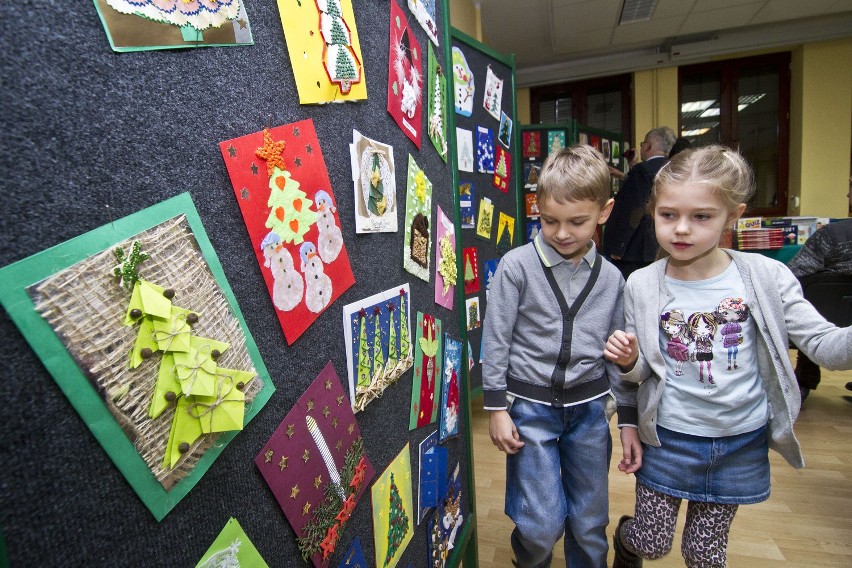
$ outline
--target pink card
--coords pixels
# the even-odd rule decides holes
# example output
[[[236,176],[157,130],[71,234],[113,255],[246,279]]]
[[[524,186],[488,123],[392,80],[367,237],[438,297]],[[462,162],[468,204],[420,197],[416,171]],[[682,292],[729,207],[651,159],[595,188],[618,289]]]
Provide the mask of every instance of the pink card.
[[[452,222],[438,205],[437,241],[436,264],[435,299],[436,303],[452,311],[455,292],[455,285],[457,280],[455,231]]]

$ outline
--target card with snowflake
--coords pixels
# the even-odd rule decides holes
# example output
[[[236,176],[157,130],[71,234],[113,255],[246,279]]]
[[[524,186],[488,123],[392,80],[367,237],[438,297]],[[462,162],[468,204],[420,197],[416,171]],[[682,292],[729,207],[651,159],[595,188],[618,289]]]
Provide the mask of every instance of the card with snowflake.
[[[305,560],[320,568],[328,565],[329,558],[335,551],[350,516],[375,474],[373,467],[365,452],[359,427],[333,366],[330,361],[299,399],[255,458],[255,462],[297,536],[297,546]]]
[[[158,522],[193,488],[227,445],[267,402],[274,389],[190,196],[185,193],[0,269],[0,301],[91,431]]]
[[[443,68],[438,62],[431,44],[428,44],[428,98],[428,134],[433,145],[444,162],[446,162],[448,153],[446,111],[446,79]]]
[[[511,154],[499,146],[497,146],[496,161],[492,183],[494,187],[505,193],[508,193],[510,181],[511,167]]]
[[[388,66],[387,110],[400,128],[419,150],[421,144],[423,101],[422,50],[402,10],[398,5],[396,0],[390,0],[390,37]]]
[[[458,435],[462,409],[460,397],[460,390],[462,351],[462,342],[444,333],[444,357],[441,393],[441,411],[439,415],[439,442],[443,443],[448,439]]]
[[[472,173],[474,161],[473,146],[473,140],[472,131],[462,128],[456,127],[456,132],[457,166],[460,171]]]
[[[432,200],[432,184],[409,153],[407,180],[406,212],[405,217],[405,235],[403,251],[403,265],[406,271],[427,282],[430,278],[430,263],[432,244],[431,232],[432,228],[431,204]]]
[[[486,79],[483,98],[483,106],[488,113],[496,120],[500,120],[502,105],[503,80],[498,77],[493,71],[489,64],[486,71]]]
[[[430,40],[437,48],[438,44],[438,32],[436,16],[436,0],[407,0],[408,7],[426,33]]]
[[[472,113],[475,91],[475,79],[463,51],[458,46],[452,46],[452,58],[453,83],[454,93],[454,108],[456,113],[466,117],[470,117]]]
[[[392,146],[364,137],[358,130],[353,130],[353,142],[349,145],[352,175],[354,185],[356,233],[397,232],[397,200],[394,155]]]
[[[125,52],[181,48],[234,46],[239,45],[252,45],[253,41],[250,23],[242,0],[199,0],[192,2],[184,2],[177,0],[93,0],[112,49],[117,52]]]
[[[312,120],[308,119],[221,142],[220,147],[253,248],[287,342],[291,344],[347,289],[355,283],[342,235],[339,217],[328,174]]]
[[[214,568],[248,566],[259,568],[268,568],[268,564],[264,560],[237,520],[232,516],[196,566],[196,568]]]
[[[541,156],[541,141],[540,132],[536,131],[525,131],[522,135],[523,157],[526,158],[535,158]]]
[[[412,379],[413,383],[410,411],[409,429],[413,430],[434,423],[438,415],[437,387],[440,387],[442,362],[441,356],[442,350],[442,321],[432,315],[418,312],[415,338],[414,371]]]
[[[411,518],[416,514],[413,509],[412,486],[412,475],[409,443],[406,444],[372,486],[372,502],[374,538],[376,566],[384,568],[394,568],[413,537],[414,525]]]
[[[404,284],[343,306],[343,326],[345,339],[350,400],[355,413],[360,412],[373,400],[383,394],[384,390],[397,381],[401,375],[413,366],[414,352],[411,342],[410,309],[411,303],[409,285]]]
[[[548,131],[547,136],[548,154],[554,153],[566,147],[566,136],[564,131]]]
[[[489,129],[481,126],[477,126],[477,172],[482,173],[494,174],[494,143],[492,131]]]
[[[440,305],[452,311],[453,307],[457,277],[455,228],[450,218],[445,215],[442,209],[438,205],[438,217],[436,238],[438,245],[436,251],[436,267],[435,302]]]
[[[362,62],[361,47],[351,0],[308,0],[297,2],[277,0],[278,8],[285,36],[289,58],[299,95],[299,104],[319,104],[333,102],[346,102],[367,99],[367,91]]]

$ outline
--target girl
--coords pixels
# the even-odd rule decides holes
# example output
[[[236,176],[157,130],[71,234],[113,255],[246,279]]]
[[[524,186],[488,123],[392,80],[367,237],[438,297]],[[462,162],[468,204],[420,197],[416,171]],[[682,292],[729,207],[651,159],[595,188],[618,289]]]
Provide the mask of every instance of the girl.
[[[680,310],[673,310],[662,313],[660,317],[660,327],[666,335],[668,339],[666,350],[667,354],[676,362],[675,367],[675,376],[679,376],[683,375],[683,365],[689,359],[688,348],[690,333],[685,320],[683,314]]]
[[[642,453],[627,449],[619,470],[637,473],[635,518],[622,517],[614,534],[615,568],[640,567],[643,558],[656,559],[670,552],[681,499],[689,500],[681,551],[688,567],[725,567],[728,532],[738,505],[767,500],[770,487],[768,447],[778,450],[794,467],[804,467],[801,451],[791,427],[799,412],[800,397],[787,351],[789,339],[820,365],[835,369],[852,367],[852,331],[829,324],[802,296],[800,285],[784,264],[763,256],[721,249],[718,245],[721,235],[742,214],[753,191],[751,170],[739,154],[719,145],[678,153],[657,175],[649,205],[653,215],[657,240],[668,256],[632,274],[624,290],[625,331],[615,331],[609,338],[603,354],[621,368],[622,378],[639,384],[639,433],[642,443]],[[658,324],[660,314],[679,310],[684,314],[713,314],[725,298],[741,299],[738,309],[750,315],[739,319],[737,364],[712,376],[715,388],[708,389],[698,381],[703,361],[711,361],[712,351],[683,364],[683,377],[677,374],[677,359],[665,356],[668,340]],[[730,346],[732,330],[710,340],[711,350],[723,361]]]

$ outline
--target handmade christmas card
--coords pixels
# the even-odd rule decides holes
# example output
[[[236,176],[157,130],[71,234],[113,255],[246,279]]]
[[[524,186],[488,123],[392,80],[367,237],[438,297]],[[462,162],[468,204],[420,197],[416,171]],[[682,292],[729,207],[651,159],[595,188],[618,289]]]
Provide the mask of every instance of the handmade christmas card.
[[[457,164],[460,171],[473,173],[473,166],[474,160],[472,131],[462,128],[456,127],[456,136]]]
[[[493,135],[490,129],[478,125],[477,130],[477,171],[480,173],[494,173],[494,146]]]
[[[322,0],[293,2],[286,0],[277,0],[279,12],[286,40],[289,58],[299,95],[299,104],[307,104],[354,101],[366,99],[367,95],[360,44],[351,0]]]
[[[446,79],[443,68],[439,63],[430,44],[428,48],[428,68],[429,72],[428,81],[428,135],[441,158],[446,162],[448,153],[446,110]]]
[[[508,193],[510,181],[511,165],[511,155],[498,145],[496,151],[496,163],[492,182],[495,187],[504,193]]]
[[[406,19],[405,15],[395,0],[390,0],[390,24],[389,67],[387,97],[387,109],[398,126],[419,150],[421,142],[423,100],[422,53],[418,42]]]
[[[418,508],[417,525],[425,518],[429,510],[435,508],[446,493],[448,450],[444,447],[438,446],[439,440],[437,429],[424,439],[419,446],[419,472],[418,495]]]
[[[481,327],[480,305],[478,296],[474,296],[466,299],[466,311],[467,327],[468,331]]]
[[[589,145],[589,136],[587,132],[579,132],[578,135],[578,143],[581,144]]]
[[[463,258],[462,262],[463,268],[464,290],[465,295],[478,292],[480,288],[477,253],[477,247],[465,247],[463,250]]]
[[[611,161],[613,165],[618,166],[620,161],[621,153],[621,146],[619,141],[613,140],[611,143]]]
[[[337,568],[368,568],[368,566],[359,537],[355,537],[349,548],[343,556]]]
[[[590,135],[589,140],[589,144],[595,148],[599,151],[603,150],[602,149],[602,140],[600,136],[596,135]]]
[[[431,232],[432,220],[431,208],[432,196],[432,184],[414,160],[413,156],[409,155],[407,178],[407,188],[405,218],[405,234],[403,252],[403,265],[406,271],[427,282],[430,277],[430,264],[432,244]]]
[[[218,536],[196,566],[196,568],[215,568],[249,566],[259,568],[267,568],[268,566],[237,520],[231,517]]]
[[[514,246],[514,235],[515,219],[512,217],[501,211],[499,215],[499,219],[497,233],[496,252],[501,256],[507,253]]]
[[[529,193],[524,196],[525,202],[525,211],[527,217],[537,217],[540,213],[538,208],[537,199],[537,193]]]
[[[458,46],[453,46],[451,54],[452,58],[453,81],[454,95],[454,104],[455,112],[463,116],[470,117],[472,113],[475,91],[475,83],[474,76],[467,62],[463,52]]]
[[[333,366],[330,361],[299,399],[255,458],[255,462],[297,536],[297,545],[304,561],[310,561],[318,568],[326,566],[339,541],[351,514],[375,473],[366,454],[358,425]]]
[[[562,149],[566,147],[566,139],[564,131],[548,131],[547,135],[548,153],[551,154],[557,152]]]
[[[459,201],[461,224],[461,229],[471,229],[475,228],[474,195],[473,182],[460,182],[458,187],[459,195]]]
[[[601,152],[605,161],[608,162],[611,160],[610,140],[606,139],[602,139],[601,145]]]
[[[507,149],[509,149],[511,144],[513,121],[506,113],[501,111],[501,116],[498,131],[498,141]]]
[[[442,497],[439,505],[430,516],[428,525],[429,539],[429,567],[434,568],[444,568],[451,552],[455,545],[459,530],[463,526],[464,520],[462,500],[462,487],[460,475],[460,464],[457,464],[453,472],[449,477],[446,484],[446,492]]]
[[[372,486],[372,502],[375,554],[376,565],[385,568],[394,568],[411,540],[414,532],[413,516],[417,513],[413,510],[412,487],[412,478],[409,443],[403,448]]]
[[[395,169],[393,147],[363,136],[359,131],[353,129],[353,142],[349,145],[351,166],[355,197],[356,233],[397,232],[397,202]]]
[[[493,71],[489,64],[486,73],[486,80],[484,89],[483,106],[488,113],[496,120],[500,120],[502,105],[503,80],[498,77]]]
[[[408,283],[343,306],[343,325],[346,349],[350,402],[355,412],[363,410],[369,402],[382,395],[386,388],[396,382],[403,373],[412,367],[415,353],[411,344],[410,313],[410,294]]]
[[[485,281],[486,299],[488,298],[488,294],[496,272],[497,267],[499,263],[500,259],[491,259],[483,261],[483,270],[485,277]]]
[[[541,230],[541,223],[539,219],[532,220],[527,220],[526,225],[526,242],[532,242]]]
[[[494,205],[489,198],[484,197],[480,199],[478,210],[478,216],[476,226],[476,237],[487,241],[491,240],[494,210]]]
[[[523,163],[523,171],[524,189],[531,191],[536,191],[537,189],[538,180],[541,170],[541,164],[538,162],[532,161]]]
[[[221,142],[220,147],[253,248],[287,342],[291,344],[347,289],[354,284],[354,277],[343,240],[338,213],[328,174],[312,120],[308,119]]]
[[[17,326],[111,459],[155,517],[160,521],[197,483],[227,445],[267,402],[274,388],[189,195],[183,194],[0,269],[0,300]],[[109,476],[99,482],[111,483]]]
[[[438,244],[436,258],[435,302],[448,309],[452,310],[455,293],[455,287],[457,279],[457,270],[455,246],[455,228],[450,218],[445,215],[439,205],[436,239]]]
[[[439,417],[439,442],[443,443],[448,439],[458,435],[459,431],[459,422],[461,413],[460,390],[462,351],[462,343],[445,333],[444,337],[443,374],[441,392],[441,411]]]
[[[442,326],[440,320],[429,314],[418,312],[415,339],[414,371],[412,379],[413,384],[410,411],[409,429],[413,430],[435,422],[438,414],[438,405],[436,387],[440,387],[442,361],[440,353],[442,352]]]
[[[438,30],[436,22],[436,0],[407,0],[409,10],[411,11],[417,21],[426,32],[431,42],[438,47]]]
[[[115,52],[123,52],[181,48],[253,45],[251,26],[242,0],[198,0],[190,2],[170,0],[94,0],[95,6],[112,48]]]
[[[536,131],[525,131],[522,135],[523,157],[526,158],[533,158],[541,156],[541,141],[540,132]]]

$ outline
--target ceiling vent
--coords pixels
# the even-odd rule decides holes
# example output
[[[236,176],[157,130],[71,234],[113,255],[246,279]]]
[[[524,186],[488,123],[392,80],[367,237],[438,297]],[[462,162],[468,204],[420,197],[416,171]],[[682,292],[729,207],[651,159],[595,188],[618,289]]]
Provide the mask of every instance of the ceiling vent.
[[[620,18],[619,25],[623,25],[645,21],[649,21],[652,16],[658,0],[624,0]]]

